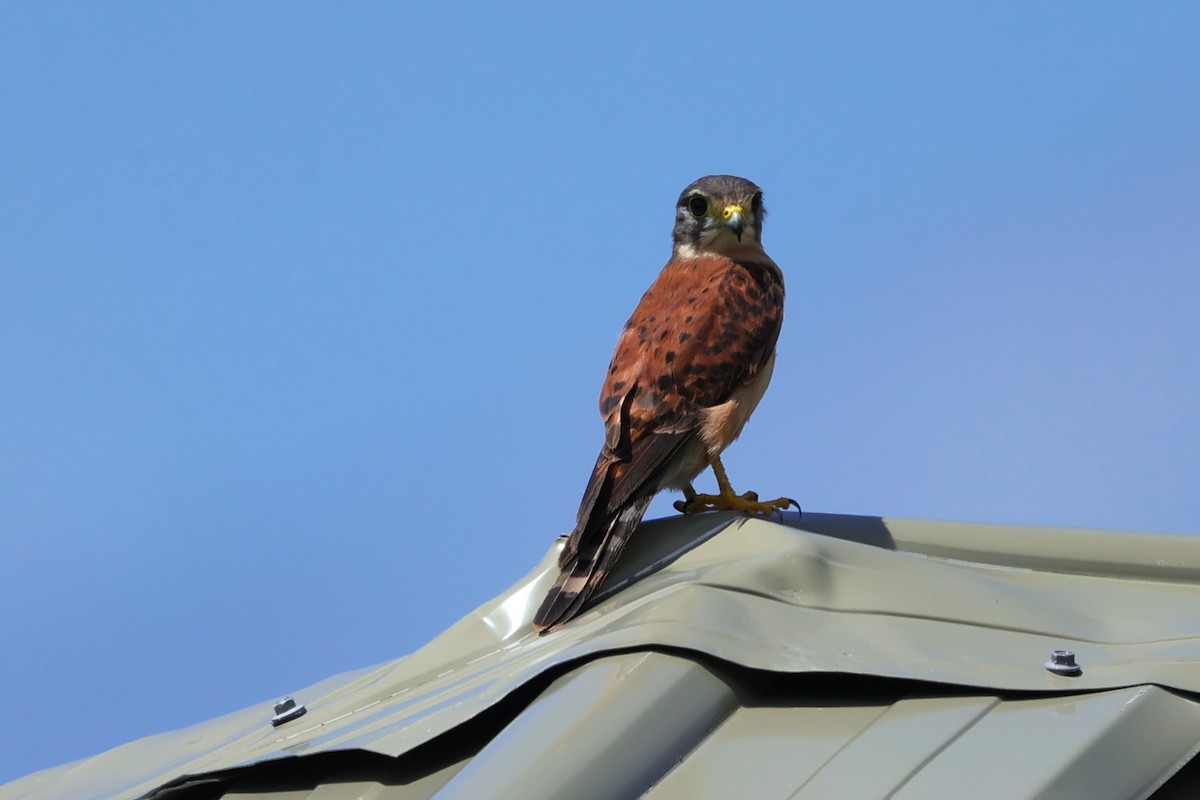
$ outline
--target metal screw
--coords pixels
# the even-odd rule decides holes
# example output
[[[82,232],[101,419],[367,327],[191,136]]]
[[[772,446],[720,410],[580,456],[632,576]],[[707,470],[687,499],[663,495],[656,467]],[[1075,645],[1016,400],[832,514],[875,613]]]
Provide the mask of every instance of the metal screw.
[[[1046,669],[1056,674],[1066,676],[1076,676],[1082,673],[1082,667],[1076,663],[1075,655],[1073,652],[1065,650],[1055,650],[1052,651],[1050,660],[1044,664]]]
[[[272,726],[277,727],[287,722],[304,715],[308,709],[303,705],[297,705],[294,699],[290,696],[286,696],[275,703],[274,706],[275,715],[271,720]]]

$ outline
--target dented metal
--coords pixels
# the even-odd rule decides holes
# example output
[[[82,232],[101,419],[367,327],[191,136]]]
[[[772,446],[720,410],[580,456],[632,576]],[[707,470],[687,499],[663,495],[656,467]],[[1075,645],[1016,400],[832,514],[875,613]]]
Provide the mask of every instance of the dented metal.
[[[602,797],[908,797],[961,796],[983,797],[1148,796],[1200,747],[1200,624],[1200,537],[940,523],[807,513],[784,524],[723,514],[646,522],[591,609],[556,633],[537,637],[528,620],[554,577],[558,541],[529,575],[409,657],[329,679],[297,693],[306,701],[264,716],[261,704],[184,730],[150,737],[73,765],[32,775],[0,788],[0,798],[164,797],[195,783],[233,786],[250,766],[259,778],[312,754],[369,753],[396,770],[383,797],[553,797],[580,785]],[[363,784],[344,777],[311,788],[323,798],[364,794]],[[420,745],[457,739],[456,757],[423,767]],[[1069,658],[1052,652],[1086,653],[1086,669],[1064,682]]]

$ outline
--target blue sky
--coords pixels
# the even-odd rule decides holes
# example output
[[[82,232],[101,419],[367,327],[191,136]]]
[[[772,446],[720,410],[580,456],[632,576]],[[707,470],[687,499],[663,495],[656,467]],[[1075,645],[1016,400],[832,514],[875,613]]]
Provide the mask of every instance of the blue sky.
[[[736,488],[796,497],[810,511],[1194,533],[1200,530],[1200,314],[1200,4],[716,3],[474,5],[446,3],[42,3],[0,8],[0,532],[0,704],[5,730],[0,782],[293,691],[323,677],[406,654],[523,575],[571,522],[602,436],[595,399],[620,326],[667,257],[675,196],[696,176],[720,171],[748,176],[767,192],[766,247],[787,274],[788,304],[773,387],[726,461]],[[671,513],[664,495],[650,515]]]

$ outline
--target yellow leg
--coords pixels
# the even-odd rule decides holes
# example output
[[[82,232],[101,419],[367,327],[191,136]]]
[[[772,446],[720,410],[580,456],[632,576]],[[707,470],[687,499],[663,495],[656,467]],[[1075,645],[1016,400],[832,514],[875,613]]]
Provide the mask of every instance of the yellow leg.
[[[795,500],[784,497],[769,501],[759,501],[757,494],[751,491],[738,496],[732,488],[725,470],[718,457],[712,456],[711,465],[718,484],[719,494],[715,495],[698,494],[690,485],[684,488],[684,500],[675,502],[674,507],[686,515],[708,511],[733,510],[748,514],[769,516],[793,506],[800,510],[800,506]]]

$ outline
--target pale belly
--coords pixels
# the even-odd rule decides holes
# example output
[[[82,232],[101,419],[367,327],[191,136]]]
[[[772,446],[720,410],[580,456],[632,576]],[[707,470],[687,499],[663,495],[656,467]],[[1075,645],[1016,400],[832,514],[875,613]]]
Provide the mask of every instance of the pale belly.
[[[740,435],[743,428],[765,393],[773,373],[775,358],[773,353],[762,370],[749,382],[737,388],[725,403],[705,409],[698,436],[688,443],[675,458],[664,475],[661,486],[669,488],[681,489],[689,485],[699,473],[709,466],[712,457],[717,456]]]

